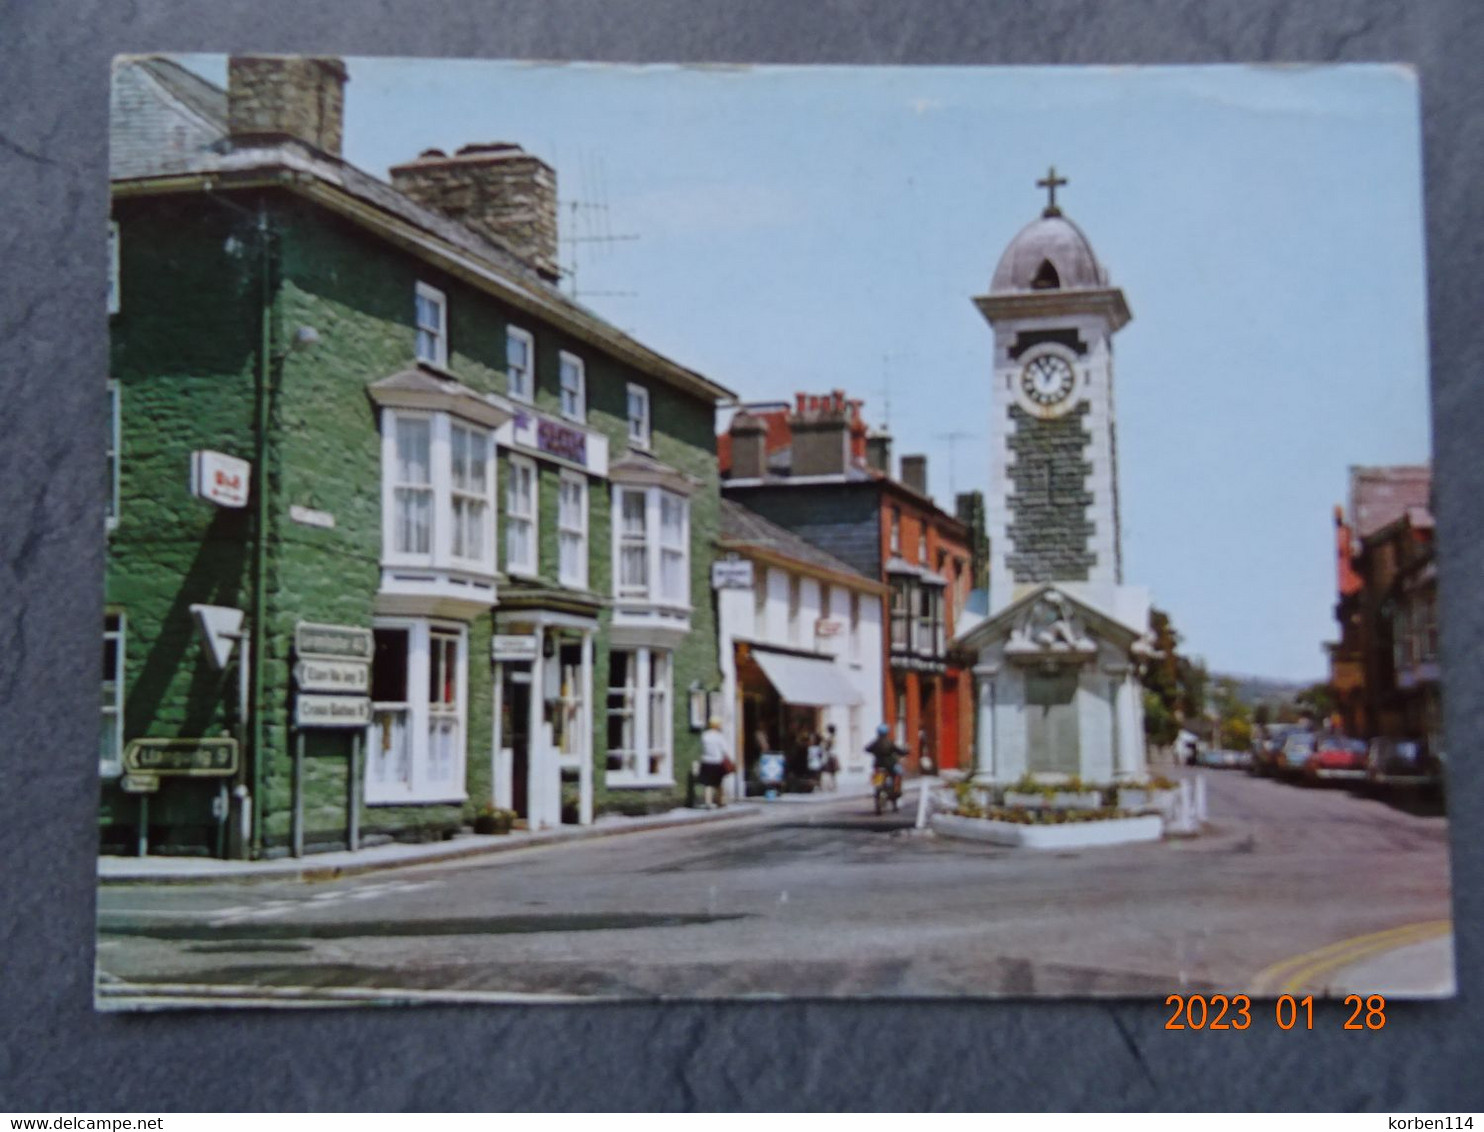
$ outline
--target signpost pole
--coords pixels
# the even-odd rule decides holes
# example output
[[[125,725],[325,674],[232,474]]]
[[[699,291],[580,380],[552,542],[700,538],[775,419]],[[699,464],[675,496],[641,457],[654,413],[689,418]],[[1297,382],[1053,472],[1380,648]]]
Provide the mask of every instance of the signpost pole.
[[[303,730],[297,730],[293,771],[292,849],[292,855],[297,858],[303,856],[304,829],[303,796],[303,776],[304,768],[305,736]]]
[[[359,849],[359,811],[358,802],[361,790],[360,783],[361,732],[357,730],[351,732],[351,749],[349,775],[348,824],[348,847],[352,852]]]
[[[140,793],[139,798],[137,841],[137,856],[142,858],[148,856],[148,794]]]

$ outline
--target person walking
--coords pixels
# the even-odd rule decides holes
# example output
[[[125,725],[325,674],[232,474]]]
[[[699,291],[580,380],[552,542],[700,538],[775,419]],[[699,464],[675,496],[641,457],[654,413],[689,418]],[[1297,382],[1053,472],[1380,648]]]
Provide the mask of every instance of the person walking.
[[[709,810],[726,804],[722,785],[725,778],[734,768],[727,749],[725,738],[722,732],[722,721],[716,717],[710,717],[708,727],[701,737],[702,752],[700,761],[699,778],[703,788],[704,807]]]
[[[836,752],[836,726],[830,723],[827,727],[821,742],[821,749],[823,760],[821,775],[821,783],[823,788],[833,792],[837,787],[837,778],[839,770],[839,762]]]

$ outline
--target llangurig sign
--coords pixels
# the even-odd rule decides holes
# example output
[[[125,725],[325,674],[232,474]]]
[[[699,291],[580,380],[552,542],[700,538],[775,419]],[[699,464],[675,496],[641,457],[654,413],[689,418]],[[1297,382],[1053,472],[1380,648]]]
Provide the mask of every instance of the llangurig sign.
[[[229,776],[236,773],[238,748],[236,739],[225,737],[194,739],[136,739],[129,742],[125,749],[122,762],[126,774],[150,776],[171,775],[201,777]]]

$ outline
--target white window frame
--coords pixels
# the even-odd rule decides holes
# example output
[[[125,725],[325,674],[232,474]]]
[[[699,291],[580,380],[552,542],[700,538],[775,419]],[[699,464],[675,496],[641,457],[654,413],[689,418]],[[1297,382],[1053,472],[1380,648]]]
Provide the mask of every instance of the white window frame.
[[[447,302],[444,292],[420,280],[415,287],[414,322],[416,335],[415,344],[416,359],[439,368],[446,368],[448,363]],[[421,306],[423,301],[437,305],[437,324],[424,324]],[[431,356],[423,350],[423,335],[428,335],[431,342]]]
[[[381,411],[382,454],[383,564],[391,566],[409,566],[430,569],[453,569],[491,579],[497,574],[495,535],[496,520],[497,450],[493,431],[471,422],[453,419],[448,413],[386,408]],[[429,483],[425,489],[432,494],[428,551],[424,552],[397,549],[398,488],[409,489],[397,479],[397,441],[398,421],[426,421],[429,429]],[[486,517],[480,558],[453,556],[454,494],[452,464],[452,434],[455,427],[483,437],[486,448]],[[475,493],[459,492],[467,498]]]
[[[493,434],[487,430],[462,421],[450,420],[448,427],[450,447],[449,452],[450,557],[454,562],[475,567],[492,567],[494,560],[494,534],[496,510],[494,492],[496,449]],[[462,488],[455,482],[455,439],[458,432],[466,433],[473,441],[484,444],[484,483]],[[458,503],[463,503],[466,509],[475,507],[482,508],[483,518],[477,552],[473,555],[459,554],[455,544],[462,522],[459,515]]]
[[[506,530],[505,551],[506,573],[519,576],[536,576],[539,565],[539,471],[535,462],[528,457],[512,454],[508,456],[509,470],[506,488],[506,507],[505,520]],[[517,561],[512,554],[513,535],[521,523],[529,526],[528,555],[526,559]],[[530,489],[526,511],[516,510],[518,486],[524,475],[529,477]]]
[[[563,468],[559,478],[558,519],[558,580],[561,585],[582,589],[587,589],[589,569],[589,494],[587,477]],[[568,570],[563,548],[575,541],[575,570]],[[575,516],[566,507],[569,492],[575,492],[578,501]]]
[[[109,412],[108,439],[106,448],[108,501],[105,516],[105,530],[111,532],[116,528],[119,519],[121,443],[121,395],[119,383],[115,380],[108,380],[107,385]]]
[[[585,422],[586,416],[585,381],[585,362],[581,357],[564,350],[559,352],[559,379],[561,407],[561,415],[566,419],[580,423]],[[569,388],[569,375],[576,375]]]
[[[612,560],[614,595],[621,602],[637,602],[689,611],[691,607],[691,576],[690,498],[662,488],[614,484],[612,498]],[[625,531],[623,504],[626,494],[644,498],[645,527],[643,541],[646,577],[643,587],[624,585],[623,549],[641,544]],[[681,534],[678,542],[667,542],[663,524],[663,507],[667,500],[681,509]],[[682,592],[673,594],[663,592],[664,578],[663,568],[667,556],[679,558],[677,570]]]
[[[108,779],[122,774],[124,697],[127,626],[125,612],[115,613],[105,613],[104,648],[113,648],[115,677],[110,690],[108,681],[103,679],[102,730],[102,736],[112,735],[114,758],[104,759],[100,750],[99,775]],[[111,618],[117,618],[117,628],[111,629],[108,623]]]
[[[628,655],[628,677],[620,692],[623,698],[621,708],[613,708],[615,689],[610,681],[605,699],[605,782],[610,787],[670,786],[674,784],[674,654],[672,650],[641,647],[632,649],[614,649],[610,655],[621,653]],[[629,717],[633,748],[607,748],[607,720],[620,713]],[[607,759],[616,755],[621,759],[631,755],[634,766],[628,770],[607,768]],[[659,680],[653,679],[655,666],[660,668]],[[658,729],[650,725],[658,720]]]
[[[366,805],[437,804],[460,804],[466,800],[466,779],[469,745],[468,714],[468,626],[461,623],[419,618],[374,618],[373,628],[404,630],[408,632],[407,700],[372,703],[373,723],[367,730],[367,764],[364,787]],[[410,745],[409,782],[385,784],[373,772],[373,762],[380,748],[381,734],[376,717],[378,709],[406,711],[406,739]],[[433,662],[433,636],[455,638],[455,693],[457,701],[454,711],[445,713],[435,711],[430,692],[431,666]],[[457,732],[451,778],[442,782],[431,778],[431,741],[433,725],[438,717],[456,725]]]
[[[108,274],[107,313],[111,315],[119,313],[121,306],[120,269],[120,228],[118,222],[110,220],[108,227],[108,253],[109,259]]]
[[[629,446],[649,450],[651,446],[652,437],[651,410],[650,396],[647,387],[629,382],[627,386],[626,404],[628,424],[627,431]],[[636,402],[641,408],[640,413],[635,412]]]
[[[507,394],[511,399],[532,404],[535,394],[536,359],[534,335],[523,329],[512,325],[506,327],[506,360]],[[511,358],[511,347],[514,342],[523,343],[525,353],[525,367],[516,367]]]

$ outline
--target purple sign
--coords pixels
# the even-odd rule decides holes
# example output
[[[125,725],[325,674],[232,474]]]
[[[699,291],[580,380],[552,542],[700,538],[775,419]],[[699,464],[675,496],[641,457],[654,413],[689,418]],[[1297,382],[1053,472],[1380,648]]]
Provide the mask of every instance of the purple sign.
[[[537,422],[537,446],[540,451],[586,466],[586,436],[582,431],[564,426],[544,419]]]

